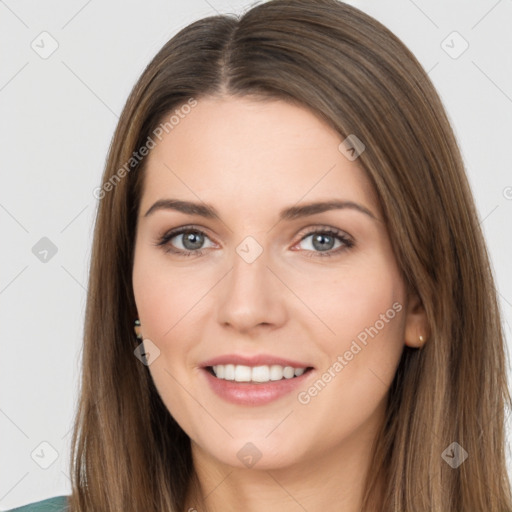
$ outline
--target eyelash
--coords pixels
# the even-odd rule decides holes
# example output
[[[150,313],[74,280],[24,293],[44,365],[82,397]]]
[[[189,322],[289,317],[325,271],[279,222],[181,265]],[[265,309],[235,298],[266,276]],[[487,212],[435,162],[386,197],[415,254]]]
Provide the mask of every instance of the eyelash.
[[[355,245],[353,241],[343,234],[342,232],[332,228],[326,228],[322,227],[308,232],[300,239],[298,243],[312,235],[321,234],[332,236],[342,242],[343,246],[327,251],[320,251],[306,250],[306,257],[331,257],[351,248]],[[155,245],[163,247],[165,253],[170,253],[185,257],[189,257],[193,255],[198,256],[202,256],[205,250],[200,249],[192,251],[188,250],[175,249],[169,243],[173,238],[184,233],[194,233],[203,235],[208,237],[205,232],[193,226],[183,226],[167,233],[158,239]]]

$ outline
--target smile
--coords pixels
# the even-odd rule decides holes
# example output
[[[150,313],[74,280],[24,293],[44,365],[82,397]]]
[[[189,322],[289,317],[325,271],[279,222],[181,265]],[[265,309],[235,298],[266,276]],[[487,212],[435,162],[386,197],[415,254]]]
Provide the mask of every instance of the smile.
[[[284,367],[277,365],[252,367],[241,365],[218,365],[201,368],[201,373],[205,378],[210,389],[224,401],[241,406],[261,406],[272,402],[288,395],[298,388],[306,389],[306,381],[313,377],[316,372],[314,368],[310,367],[304,368]]]
[[[226,364],[226,365],[219,364],[208,368],[216,378],[230,381],[262,383],[273,381],[279,381],[283,379],[289,379],[300,376],[309,368],[295,368],[290,366],[272,365],[249,366],[243,365]]]

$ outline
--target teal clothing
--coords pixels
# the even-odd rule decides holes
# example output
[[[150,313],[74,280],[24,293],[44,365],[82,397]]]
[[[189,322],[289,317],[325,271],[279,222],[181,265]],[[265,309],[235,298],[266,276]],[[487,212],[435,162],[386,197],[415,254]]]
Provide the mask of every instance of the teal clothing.
[[[67,496],[58,496],[55,497],[25,505],[17,508],[6,511],[7,512],[65,512],[68,510],[67,501]]]

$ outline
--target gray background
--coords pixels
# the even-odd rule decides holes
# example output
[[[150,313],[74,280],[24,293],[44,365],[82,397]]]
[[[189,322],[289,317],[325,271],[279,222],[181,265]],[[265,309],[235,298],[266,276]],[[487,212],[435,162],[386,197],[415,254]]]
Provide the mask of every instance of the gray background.
[[[0,361],[0,510],[71,491],[68,477],[70,432],[77,399],[83,316],[93,221],[97,204],[92,192],[99,184],[107,150],[119,115],[133,84],[153,56],[172,35],[195,19],[214,14],[247,10],[253,2],[216,0],[125,2],[118,0],[28,1],[0,1],[0,78],[1,160],[0,216],[3,249],[0,253],[0,299],[2,357]],[[386,0],[382,1],[354,0],[348,2],[380,20],[404,41],[428,71],[443,100],[461,146],[493,264],[502,307],[508,350],[511,344],[512,288],[511,269],[512,181],[510,147],[512,139],[512,0]]]

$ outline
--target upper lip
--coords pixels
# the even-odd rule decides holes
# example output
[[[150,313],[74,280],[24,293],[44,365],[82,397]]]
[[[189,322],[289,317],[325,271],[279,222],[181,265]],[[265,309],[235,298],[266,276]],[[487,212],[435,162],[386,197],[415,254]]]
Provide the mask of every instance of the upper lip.
[[[208,360],[201,363],[201,367],[205,368],[210,366],[231,364],[236,365],[254,366],[273,365],[279,365],[284,367],[289,366],[296,368],[304,368],[313,367],[310,364],[288,359],[266,354],[259,354],[251,356],[238,355],[234,354],[226,354]]]

